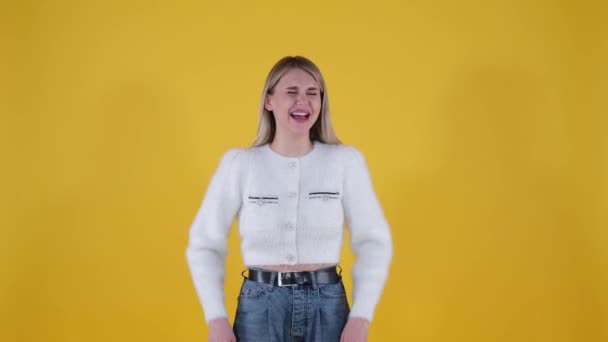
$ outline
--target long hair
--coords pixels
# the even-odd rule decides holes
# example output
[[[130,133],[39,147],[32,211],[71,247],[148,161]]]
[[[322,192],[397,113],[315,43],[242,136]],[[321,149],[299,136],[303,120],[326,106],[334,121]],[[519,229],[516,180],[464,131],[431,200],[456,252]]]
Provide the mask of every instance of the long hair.
[[[310,139],[332,144],[342,144],[336,135],[331,122],[328,97],[327,91],[323,77],[319,69],[313,62],[306,58],[301,56],[287,56],[278,61],[269,72],[262,92],[259,110],[258,126],[257,135],[252,145],[257,146],[272,142],[274,138],[276,130],[276,123],[273,113],[265,108],[265,103],[267,95],[272,95],[275,86],[286,72],[292,69],[300,69],[307,72],[313,77],[320,87],[321,103],[321,108],[319,116],[310,130]]]

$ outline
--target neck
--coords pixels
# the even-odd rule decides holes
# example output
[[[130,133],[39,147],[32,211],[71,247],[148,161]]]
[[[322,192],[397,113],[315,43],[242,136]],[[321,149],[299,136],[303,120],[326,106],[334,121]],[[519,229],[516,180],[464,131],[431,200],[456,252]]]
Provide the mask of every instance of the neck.
[[[281,135],[276,134],[273,140],[270,144],[270,146],[273,150],[282,155],[289,157],[298,157],[306,154],[313,149],[313,143],[308,136],[290,137],[289,138],[280,136]]]

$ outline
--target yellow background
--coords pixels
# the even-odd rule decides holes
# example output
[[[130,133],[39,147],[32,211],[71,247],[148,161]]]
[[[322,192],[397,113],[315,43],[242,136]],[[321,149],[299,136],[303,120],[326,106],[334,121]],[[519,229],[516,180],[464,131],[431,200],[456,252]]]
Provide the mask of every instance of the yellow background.
[[[606,1],[317,1],[57,1],[3,1],[0,7],[0,144],[1,148],[0,341],[205,341],[207,332],[185,262],[187,232],[221,154],[231,146],[246,146],[254,139],[260,92],[268,70],[281,56],[301,54],[317,62],[327,80],[334,124],[341,140],[359,148],[367,158],[377,192],[393,230],[395,252],[390,277],[370,331],[370,341],[466,341],[593,342],[608,341],[608,23]],[[228,311],[234,312],[242,267],[235,230],[231,232],[226,289]],[[342,262],[348,274],[354,258],[346,245]]]

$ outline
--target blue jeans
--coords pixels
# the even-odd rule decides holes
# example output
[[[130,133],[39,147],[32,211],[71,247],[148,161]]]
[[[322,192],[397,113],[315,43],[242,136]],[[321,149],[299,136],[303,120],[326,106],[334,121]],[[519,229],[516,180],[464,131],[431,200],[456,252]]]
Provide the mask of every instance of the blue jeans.
[[[244,279],[238,299],[238,304],[233,328],[237,341],[244,342],[254,341],[259,342],[293,342],[297,341],[306,342],[320,341],[327,342],[338,342],[349,315],[350,309],[342,280],[334,284],[300,285],[281,287]]]

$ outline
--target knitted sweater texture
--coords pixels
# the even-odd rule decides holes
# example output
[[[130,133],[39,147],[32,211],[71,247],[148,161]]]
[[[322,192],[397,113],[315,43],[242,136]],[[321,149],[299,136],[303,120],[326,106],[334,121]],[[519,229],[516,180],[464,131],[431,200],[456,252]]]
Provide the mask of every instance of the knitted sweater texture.
[[[206,321],[227,316],[224,300],[225,259],[227,252],[227,235],[234,220],[238,215],[238,227],[244,264],[248,266],[261,265],[290,265],[327,263],[338,264],[345,225],[350,231],[350,243],[356,259],[352,269],[353,293],[350,317],[362,317],[372,320],[375,308],[385,284],[393,252],[390,230],[372,185],[366,162],[361,152],[352,146],[327,144],[315,141],[313,150],[300,157],[286,157],[272,150],[268,144],[250,148],[234,148],[225,152],[209,184],[201,205],[190,228],[186,256],[196,290],[204,311]]]

